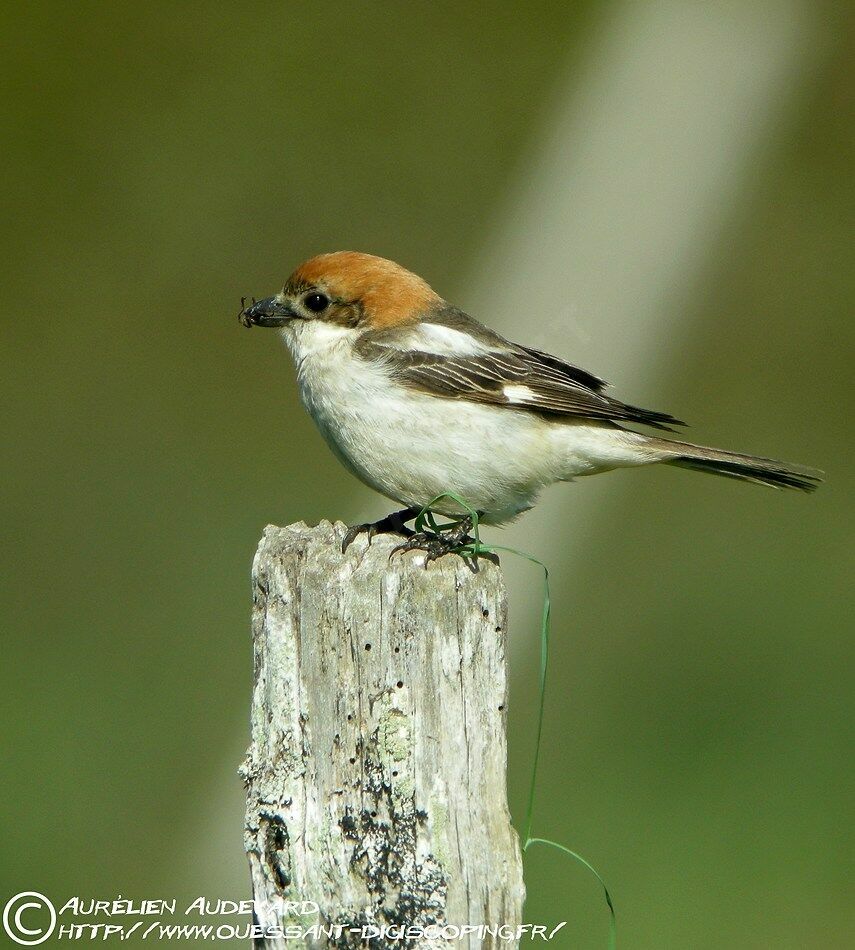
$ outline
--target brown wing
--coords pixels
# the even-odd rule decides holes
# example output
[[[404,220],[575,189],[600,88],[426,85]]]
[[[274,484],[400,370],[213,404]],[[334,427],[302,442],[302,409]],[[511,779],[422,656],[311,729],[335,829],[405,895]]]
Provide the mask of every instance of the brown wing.
[[[684,424],[669,414],[647,410],[623,403],[604,394],[605,382],[596,376],[539,351],[517,346],[495,337],[501,346],[484,353],[461,356],[397,348],[387,332],[376,336],[367,333],[357,348],[364,358],[381,361],[396,380],[413,389],[439,397],[491,404],[547,415],[643,424],[664,430]]]

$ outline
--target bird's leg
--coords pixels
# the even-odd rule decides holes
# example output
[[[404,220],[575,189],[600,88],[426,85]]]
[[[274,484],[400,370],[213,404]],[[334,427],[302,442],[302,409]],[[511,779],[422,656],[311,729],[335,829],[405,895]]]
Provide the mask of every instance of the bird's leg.
[[[492,552],[481,552],[474,554],[462,553],[460,549],[475,544],[476,539],[470,536],[469,532],[473,526],[473,519],[467,515],[448,530],[442,532],[424,531],[412,533],[405,542],[395,547],[390,554],[390,558],[397,553],[418,550],[426,552],[425,567],[431,562],[447,554],[457,554],[465,559],[473,571],[477,571],[477,558],[482,557],[499,564],[498,556]]]
[[[408,538],[416,533],[404,523],[418,516],[421,509],[414,507],[395,512],[376,522],[359,524],[349,527],[342,543],[342,553],[344,553],[357,536],[363,533],[367,534],[369,543],[376,534],[385,533],[396,533]]]

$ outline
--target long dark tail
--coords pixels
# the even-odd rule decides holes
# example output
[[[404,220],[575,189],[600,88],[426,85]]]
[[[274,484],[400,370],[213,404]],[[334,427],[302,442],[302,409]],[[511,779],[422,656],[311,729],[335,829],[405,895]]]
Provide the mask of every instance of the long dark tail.
[[[700,446],[689,443],[659,439],[650,439],[663,453],[662,461],[677,466],[766,485],[779,489],[784,488],[810,492],[815,490],[821,482],[823,474],[820,470],[802,466],[792,465],[775,460]]]

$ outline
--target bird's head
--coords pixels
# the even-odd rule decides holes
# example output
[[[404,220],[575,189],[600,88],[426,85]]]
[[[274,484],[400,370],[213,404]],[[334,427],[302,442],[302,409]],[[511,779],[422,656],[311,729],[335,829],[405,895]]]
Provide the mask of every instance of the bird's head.
[[[443,302],[423,279],[390,260],[359,252],[342,251],[319,255],[301,264],[287,280],[281,292],[241,309],[240,320],[246,326],[285,327],[293,321],[321,321],[331,325],[357,329],[382,329],[416,322],[420,316]]]

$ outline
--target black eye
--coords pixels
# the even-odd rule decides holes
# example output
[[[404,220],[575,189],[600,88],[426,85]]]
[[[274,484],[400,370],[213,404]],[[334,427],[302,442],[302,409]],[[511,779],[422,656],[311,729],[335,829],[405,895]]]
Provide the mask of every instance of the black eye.
[[[315,313],[320,313],[328,307],[330,300],[323,294],[315,292],[306,295],[303,302],[307,309]]]

